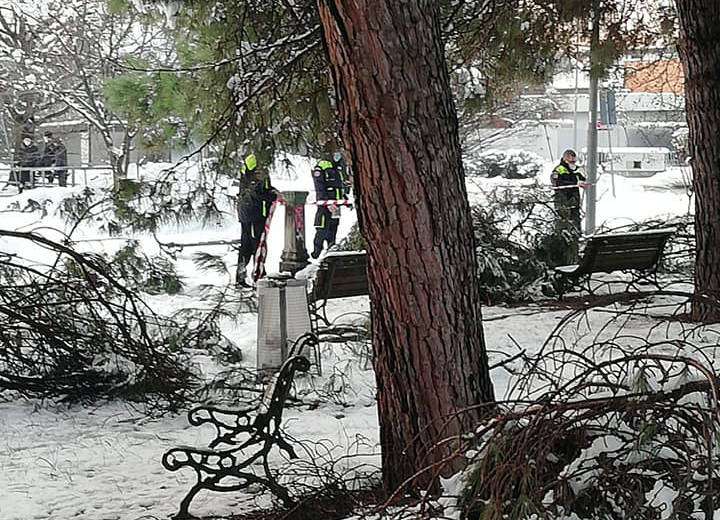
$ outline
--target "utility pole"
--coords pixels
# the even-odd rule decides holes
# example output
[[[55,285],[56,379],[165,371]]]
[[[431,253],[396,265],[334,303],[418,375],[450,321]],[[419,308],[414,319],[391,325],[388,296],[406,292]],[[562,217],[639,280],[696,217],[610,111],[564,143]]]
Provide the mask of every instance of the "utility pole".
[[[580,59],[577,55],[573,57],[575,79],[574,92],[573,126],[573,150],[578,151],[578,123],[577,116],[578,112],[579,76],[579,69],[581,65]],[[579,48],[580,39],[579,37],[580,31],[578,31],[578,46]]]
[[[598,117],[598,90],[599,78],[596,70],[593,70],[593,50],[597,50],[599,44],[600,26],[600,11],[598,3],[594,3],[592,17],[590,52],[589,113],[588,135],[587,142],[587,160],[586,177],[589,184],[586,190],[585,235],[594,235],[596,224],[596,196],[598,131],[597,127]]]

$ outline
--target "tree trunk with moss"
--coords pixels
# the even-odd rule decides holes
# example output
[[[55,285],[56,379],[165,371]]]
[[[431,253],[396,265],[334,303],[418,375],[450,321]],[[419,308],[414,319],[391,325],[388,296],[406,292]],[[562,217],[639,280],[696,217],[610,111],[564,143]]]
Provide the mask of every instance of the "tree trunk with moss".
[[[440,441],[472,431],[486,408],[466,409],[494,399],[484,342],[473,235],[460,149],[457,120],[445,62],[436,2],[429,0],[401,1],[357,0],[317,0],[338,103],[341,136],[353,162],[360,226],[369,254],[369,274],[384,483],[389,491],[410,478],[417,487],[431,484],[436,468],[413,478],[417,471],[442,462],[456,444],[452,442],[438,447]]]

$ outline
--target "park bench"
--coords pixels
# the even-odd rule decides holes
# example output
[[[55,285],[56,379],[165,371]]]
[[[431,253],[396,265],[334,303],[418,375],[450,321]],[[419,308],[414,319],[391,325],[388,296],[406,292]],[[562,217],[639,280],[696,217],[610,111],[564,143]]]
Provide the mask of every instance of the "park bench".
[[[609,273],[615,271],[635,271],[639,273],[639,277],[634,281],[649,280],[655,273],[666,243],[675,230],[671,228],[633,232],[598,234],[590,236],[587,241],[579,264],[555,267],[558,293],[562,298],[567,282],[573,282],[588,281],[593,273]]]
[[[314,332],[318,330],[318,321],[322,321],[326,326],[330,324],[326,314],[326,302],[331,299],[367,295],[368,291],[367,260],[367,252],[349,251],[351,252],[330,252],[322,260],[317,271],[313,286],[308,298],[312,323]]]
[[[174,519],[194,518],[189,512],[190,503],[201,489],[219,492],[235,492],[256,484],[264,486],[289,507],[294,503],[287,489],[278,482],[269,465],[268,456],[275,445],[292,459],[298,458],[293,448],[283,436],[281,430],[282,414],[297,371],[307,372],[311,365],[306,357],[293,353],[283,364],[273,381],[267,386],[264,397],[258,405],[239,409],[228,409],[210,406],[195,407],[188,412],[188,422],[195,427],[210,423],[215,429],[215,437],[206,448],[179,446],[169,450],[162,456],[162,464],[168,471],[176,471],[184,467],[192,468],[196,474],[196,482],[181,501],[180,508]],[[294,352],[303,352],[301,344]],[[217,449],[220,444],[228,446],[224,449]]]

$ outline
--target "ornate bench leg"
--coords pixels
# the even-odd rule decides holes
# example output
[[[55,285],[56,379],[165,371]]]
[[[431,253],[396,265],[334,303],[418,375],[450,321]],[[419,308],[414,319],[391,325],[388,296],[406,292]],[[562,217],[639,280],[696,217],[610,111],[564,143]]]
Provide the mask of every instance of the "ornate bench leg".
[[[195,497],[202,487],[201,475],[198,473],[198,482],[194,485],[191,488],[183,499],[182,499],[178,513],[171,518],[178,520],[183,520],[196,519],[197,517],[189,513],[189,507],[192,501]]]
[[[278,497],[286,508],[290,508],[294,506],[295,502],[291,497],[287,489],[283,486],[279,484],[272,473],[266,455],[263,459],[263,466],[267,480],[266,484],[273,494]]]

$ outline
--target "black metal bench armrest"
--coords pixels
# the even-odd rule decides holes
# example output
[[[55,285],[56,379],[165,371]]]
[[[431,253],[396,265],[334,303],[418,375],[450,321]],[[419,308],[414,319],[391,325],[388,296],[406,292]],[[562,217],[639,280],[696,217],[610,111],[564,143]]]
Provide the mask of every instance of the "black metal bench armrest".
[[[217,472],[226,466],[227,462],[233,462],[234,465],[242,464],[235,455],[238,449],[218,450],[188,446],[178,446],[167,451],[163,454],[162,461],[163,466],[170,471],[176,471],[183,467],[190,467],[194,469],[201,469],[210,472]],[[251,463],[256,459],[252,458]]]
[[[280,449],[285,451],[290,459],[296,459],[297,455],[292,447],[281,437],[260,432],[256,435],[241,445],[231,448],[219,450],[192,446],[178,446],[167,451],[163,454],[162,463],[165,468],[170,471],[176,471],[183,467],[190,467],[196,470],[200,469],[209,473],[216,473],[232,468],[243,469],[251,465],[258,459],[267,455],[274,444]],[[248,449],[255,445],[262,445],[257,451],[250,453]]]
[[[197,426],[208,423],[216,428],[217,435],[207,448],[180,446],[171,449],[163,454],[162,463],[167,470],[174,471],[184,467],[192,468],[196,473],[197,481],[182,500],[179,511],[175,518],[191,518],[189,507],[193,499],[201,489],[216,491],[238,491],[254,483],[267,487],[287,505],[294,503],[286,489],[278,483],[269,466],[268,454],[275,445],[292,459],[297,458],[294,448],[283,438],[280,427],[282,414],[296,371],[308,371],[310,367],[309,359],[295,354],[283,364],[274,382],[268,386],[265,399],[257,406],[235,409],[201,406],[194,408],[187,413],[190,424]],[[256,467],[249,467],[259,463],[265,475],[256,474]],[[219,450],[214,448],[221,443],[228,444],[230,448]]]
[[[212,424],[216,431],[215,438],[209,443],[209,447],[214,448],[220,443],[231,444],[237,435],[243,433],[251,433],[254,429],[253,425],[254,417],[250,414],[258,409],[258,405],[254,405],[239,409],[231,409],[208,406],[199,406],[192,409],[187,414],[188,422],[193,426],[200,426],[204,424]]]
[[[267,460],[267,455],[274,443],[264,439],[258,439],[256,444],[260,444],[261,448],[248,456],[244,451],[245,446],[224,450],[216,450],[181,446],[171,449],[163,455],[162,464],[168,470],[174,472],[184,467],[193,468],[198,480],[191,488],[181,502],[179,511],[173,518],[180,519],[194,518],[189,512],[189,506],[198,492],[203,489],[219,492],[232,492],[242,490],[253,484],[259,484],[269,489],[289,507],[294,502],[286,489],[278,483],[275,477],[271,472]],[[257,472],[253,466],[261,461],[264,474]]]

